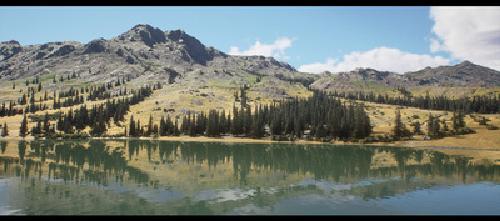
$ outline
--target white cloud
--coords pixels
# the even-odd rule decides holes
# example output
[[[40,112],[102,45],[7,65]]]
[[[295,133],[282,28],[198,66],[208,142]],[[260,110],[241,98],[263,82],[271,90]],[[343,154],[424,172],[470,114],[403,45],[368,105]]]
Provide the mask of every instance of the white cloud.
[[[331,58],[326,58],[328,59],[324,62],[326,63],[317,62],[310,64],[301,65],[298,70],[302,72],[319,73],[325,71],[334,71],[332,70],[336,69],[336,60]]]
[[[493,68],[494,69],[500,70],[500,7],[431,7],[430,14],[431,19],[434,20],[433,33],[437,39],[431,39],[431,51],[446,51],[450,53],[452,57],[462,60],[469,60],[475,63]]]
[[[331,58],[327,59],[325,63],[315,62],[317,63],[303,65],[299,67],[299,71],[317,73],[324,71],[337,72],[354,70],[359,67],[367,68],[371,68],[382,71],[392,71],[400,73],[422,69],[428,66],[448,65],[450,61],[440,56],[436,56],[413,54],[409,52],[402,51],[398,49],[385,47],[379,47],[370,50],[361,52],[355,51],[343,56],[342,60],[338,61]]]
[[[233,55],[242,55],[246,56],[255,55],[259,55],[268,57],[271,56],[279,60],[287,60],[289,57],[285,55],[285,50],[292,46],[293,39],[286,37],[281,37],[277,39],[271,44],[264,44],[257,40],[248,50],[240,51],[239,47],[231,46],[228,54]]]

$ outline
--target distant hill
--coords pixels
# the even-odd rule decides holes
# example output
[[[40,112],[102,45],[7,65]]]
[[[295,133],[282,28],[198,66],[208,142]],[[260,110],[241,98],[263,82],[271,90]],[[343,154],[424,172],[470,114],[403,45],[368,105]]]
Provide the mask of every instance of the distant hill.
[[[311,87],[319,90],[354,91],[369,91],[380,92],[397,91],[396,88],[401,87],[418,93],[424,91],[429,91],[433,94],[446,94],[450,96],[461,95],[477,91],[477,88],[487,89],[489,88],[495,90],[500,86],[500,72],[492,69],[474,64],[468,61],[465,61],[459,64],[451,66],[441,66],[433,68],[429,67],[415,72],[408,72],[402,75],[392,72],[369,69],[358,69],[353,71],[336,73],[334,74],[326,72],[319,74],[320,78],[313,83]]]
[[[486,67],[474,64],[469,61],[463,61],[462,63],[451,66],[441,66],[433,68],[428,68],[418,71],[405,73],[405,77],[411,85],[421,85],[444,86],[476,86],[483,87],[500,86],[500,72]]]
[[[379,71],[372,69],[359,69],[348,72],[331,73],[325,72],[321,74],[319,79],[314,82],[311,86],[312,88],[322,90],[351,91],[358,91],[362,90],[367,91],[384,91],[389,90],[402,84],[404,80],[403,76],[392,72],[384,71]]]

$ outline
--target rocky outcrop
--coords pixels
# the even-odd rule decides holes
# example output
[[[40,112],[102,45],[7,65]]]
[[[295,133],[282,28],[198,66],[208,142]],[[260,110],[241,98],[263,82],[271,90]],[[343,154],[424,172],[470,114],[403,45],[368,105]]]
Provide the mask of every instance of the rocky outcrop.
[[[12,41],[8,41],[2,42],[0,44],[0,61],[9,59],[11,57],[21,52],[22,48],[18,42],[14,40],[10,40]]]
[[[106,41],[102,39],[98,39],[100,40],[94,40],[85,45],[83,54],[100,53],[106,51]]]
[[[183,78],[185,74],[195,69],[203,70],[204,78],[224,76],[217,73],[213,70],[219,70],[227,76],[233,78],[241,77],[238,73],[258,75],[279,76],[283,79],[289,79],[302,82],[302,78],[298,77],[288,78],[291,73],[295,73],[295,69],[289,65],[269,57],[251,56],[230,56],[212,47],[205,46],[197,39],[181,30],[163,31],[149,25],[137,25],[115,38],[93,40],[86,44],[71,41],[51,42],[45,44],[21,46],[16,41],[2,42],[1,46],[0,75],[6,76],[10,79],[17,79],[32,76],[40,73],[46,69],[55,74],[63,74],[74,71],[84,73],[89,73],[89,80],[97,78],[104,79],[124,73],[135,76],[143,74],[162,76],[171,83]],[[166,68],[170,68],[176,72],[167,71],[168,74],[162,74]]]
[[[441,66],[433,68],[427,68],[418,71],[405,73],[404,77],[411,85],[428,86],[477,86],[481,87],[494,86],[500,86],[500,72],[486,67],[474,64],[469,61],[464,61],[456,65],[448,66]]]
[[[67,55],[75,50],[75,46],[73,45],[63,45],[53,52],[52,56],[62,56]]]
[[[378,86],[385,87],[389,88],[402,86],[405,84],[404,80],[401,75],[397,74],[393,72],[384,71],[380,71],[372,69],[357,69],[349,72],[329,73],[324,73],[320,75],[321,77],[311,85],[313,88],[321,90],[345,90],[349,91],[364,90],[370,90]]]
[[[207,61],[211,61],[216,56],[225,56],[225,54],[212,48],[213,47],[208,48],[204,45],[197,39],[187,34],[181,30],[175,30],[173,31],[168,31],[166,34],[169,40],[173,41],[183,46],[183,48],[189,56],[189,58],[193,60],[197,63],[204,65],[206,65]]]
[[[336,73],[325,73],[316,75],[298,72],[291,66],[285,62],[279,61],[271,57],[257,56],[236,56],[228,55],[211,47],[207,47],[194,37],[181,30],[163,31],[149,25],[136,25],[129,30],[118,36],[108,40],[102,39],[94,40],[84,45],[74,41],[50,42],[45,44],[21,46],[17,41],[0,42],[0,76],[9,76],[3,79],[17,79],[38,74],[47,68],[52,73],[63,73],[75,71],[89,74],[93,78],[106,79],[124,73],[136,76],[144,74],[164,77],[171,84],[183,79],[187,75],[196,75],[191,79],[242,78],[234,82],[243,82],[248,80],[248,75],[258,76],[259,80],[262,76],[270,76],[272,79],[298,83],[318,89],[330,90],[386,88],[420,86],[500,86],[500,72],[465,61],[457,65],[428,68],[402,75],[390,72],[370,69],[360,69],[348,72]]]
[[[126,32],[119,36],[119,39],[125,41],[140,41],[147,45],[147,46],[152,47],[156,44],[163,43],[165,43],[167,39],[166,38],[165,33],[161,30],[157,28],[153,27],[149,25],[140,24],[135,26],[130,30]]]

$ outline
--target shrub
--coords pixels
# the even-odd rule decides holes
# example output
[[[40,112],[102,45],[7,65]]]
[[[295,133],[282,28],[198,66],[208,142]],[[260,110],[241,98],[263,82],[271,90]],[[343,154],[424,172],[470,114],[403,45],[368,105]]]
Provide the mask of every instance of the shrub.
[[[464,128],[460,128],[453,133],[456,135],[460,135],[471,134],[475,133],[475,131],[468,127],[462,127]]]
[[[485,127],[489,130],[497,130],[500,128],[498,126],[492,125],[488,125]]]

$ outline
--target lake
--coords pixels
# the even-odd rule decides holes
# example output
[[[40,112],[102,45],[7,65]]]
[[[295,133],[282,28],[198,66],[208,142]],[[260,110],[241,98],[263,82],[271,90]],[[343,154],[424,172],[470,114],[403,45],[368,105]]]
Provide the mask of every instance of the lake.
[[[474,163],[468,157],[447,155],[439,151],[392,147],[272,144],[244,144],[127,140],[101,141],[47,141],[0,141],[0,214],[186,214],[190,215],[207,214],[372,214],[500,214],[500,166],[490,162]]]

